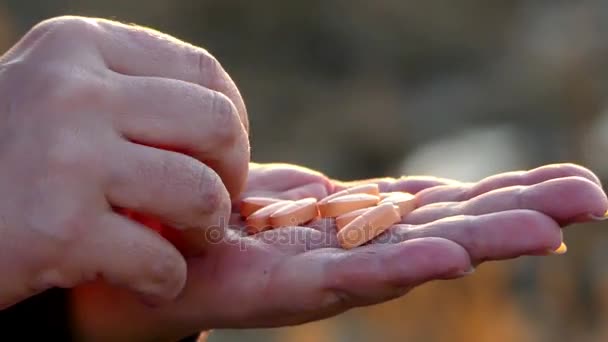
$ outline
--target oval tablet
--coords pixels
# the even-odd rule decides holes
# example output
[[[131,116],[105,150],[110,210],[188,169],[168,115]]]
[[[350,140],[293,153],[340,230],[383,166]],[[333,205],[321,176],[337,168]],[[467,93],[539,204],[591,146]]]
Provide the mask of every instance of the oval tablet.
[[[563,241],[558,248],[556,250],[552,251],[551,252],[551,253],[559,255],[565,254],[567,251],[567,247],[565,243]]]
[[[364,208],[349,212],[339,216],[336,218],[336,222],[337,230],[341,229],[353,220],[355,219],[367,211],[371,209],[369,208]]]
[[[399,212],[401,216],[405,216],[414,210],[416,206],[415,200],[415,196],[412,194],[403,192],[401,193],[396,193],[380,201],[380,204],[387,203],[391,203],[399,207]]]
[[[340,197],[345,195],[354,194],[368,194],[378,196],[380,192],[379,193],[379,188],[377,184],[364,184],[362,185],[354,186],[335,193],[324,198],[319,201],[319,204],[323,204],[334,198]]]
[[[366,212],[352,221],[338,232],[337,237],[341,246],[346,249],[350,249],[361,245],[371,240],[401,220],[399,213],[393,204],[389,203],[384,203],[376,207],[370,209]]]
[[[274,227],[296,226],[312,220],[318,216],[317,200],[314,198],[306,198],[304,199],[298,200],[281,208],[270,215],[269,222]]]
[[[396,195],[404,194],[406,192],[401,192],[398,191],[394,192],[381,192],[379,195],[379,196],[381,199],[382,200],[386,198],[391,196]]]
[[[255,212],[247,217],[246,222],[246,228],[248,233],[253,234],[261,232],[271,227],[270,220],[270,216],[278,210],[284,207],[293,203],[293,201],[283,200],[278,202],[271,204],[260,209]]]
[[[247,217],[256,211],[271,204],[276,203],[282,201],[279,199],[264,197],[248,197],[243,199],[242,198],[240,212],[242,217]]]
[[[337,197],[330,199],[327,203],[319,204],[319,209],[322,217],[336,217],[349,212],[359,209],[374,206],[380,201],[379,197],[374,195],[363,193],[357,193]]]

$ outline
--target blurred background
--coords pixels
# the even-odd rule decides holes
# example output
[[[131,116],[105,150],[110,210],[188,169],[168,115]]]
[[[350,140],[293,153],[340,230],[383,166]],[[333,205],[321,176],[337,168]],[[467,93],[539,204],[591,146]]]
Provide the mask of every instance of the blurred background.
[[[156,0],[58,0],[52,1],[0,0],[0,52],[5,50],[38,21],[64,13],[106,17],[153,27],[211,50],[235,80],[247,102],[252,128],[253,157],[258,162],[285,161],[316,168],[335,178],[350,179],[387,175],[428,174],[472,181],[500,171],[532,168],[546,163],[568,161],[587,165],[605,181],[608,176],[608,61],[608,0],[555,1],[473,0],[448,1],[260,0],[208,0],[186,1]],[[571,226],[564,235],[570,251],[564,257],[528,258],[481,266],[474,276],[462,280],[432,283],[417,289],[404,298],[374,307],[354,310],[335,318],[294,328],[214,332],[211,341],[465,341],[608,341],[608,238],[605,224]]]

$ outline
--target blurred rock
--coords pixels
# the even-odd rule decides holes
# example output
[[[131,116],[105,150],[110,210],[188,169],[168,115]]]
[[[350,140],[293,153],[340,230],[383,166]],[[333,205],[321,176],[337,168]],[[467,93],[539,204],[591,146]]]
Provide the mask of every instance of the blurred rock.
[[[408,156],[403,165],[403,174],[418,174],[423,175],[427,174],[469,182],[473,182],[494,174],[511,170],[526,169],[533,158],[531,154],[534,150],[527,149],[529,137],[522,137],[517,128],[506,126],[496,126],[467,129],[448,137],[437,137],[432,141],[416,149]]]

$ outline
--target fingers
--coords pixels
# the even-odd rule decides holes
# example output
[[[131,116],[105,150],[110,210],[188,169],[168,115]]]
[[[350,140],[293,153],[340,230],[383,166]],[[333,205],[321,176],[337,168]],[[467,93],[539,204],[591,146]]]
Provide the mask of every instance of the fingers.
[[[318,200],[322,199],[328,195],[327,187],[323,184],[319,183],[311,183],[294,188],[281,193],[278,197],[283,199],[290,200],[295,200],[312,197]]]
[[[276,322],[280,324],[290,324],[327,317],[354,307],[382,302],[399,296],[416,286],[430,280],[451,278],[464,276],[471,267],[468,255],[462,247],[450,241],[437,238],[428,238],[409,241],[391,245],[369,246],[350,251],[331,249],[322,249],[286,259],[272,274],[272,280],[268,286],[268,305],[278,311],[285,311],[284,322]]]
[[[245,129],[248,130],[248,120],[245,105],[235,84],[216,59],[205,50],[181,41],[173,37],[151,29],[100,19],[95,19],[104,34],[97,35],[97,42],[107,66],[114,71],[125,75],[170,78],[200,85],[224,94],[234,103],[240,116]]]
[[[548,165],[527,171],[521,171],[511,172],[495,175],[484,179],[477,183],[472,183],[452,184],[431,188],[417,194],[417,202],[421,206],[431,203],[442,202],[455,202],[467,200],[484,193],[497,189],[510,186],[523,185],[531,185],[552,179],[570,177],[580,177],[585,178],[601,187],[600,181],[592,172],[585,168],[578,165],[566,163],[567,164],[556,164]]]
[[[286,191],[308,185],[314,183],[322,184],[326,192],[332,192],[333,185],[326,176],[316,171],[296,165],[277,163],[260,164],[252,163],[251,170],[249,175],[248,184],[253,188],[248,188],[246,191],[247,196],[258,196],[261,192],[257,189],[262,189],[266,193],[282,193]]]
[[[197,85],[177,80],[151,77],[136,77],[116,75],[117,80],[109,111],[113,113],[114,125],[119,132],[130,140],[147,145],[157,146],[183,152],[209,165],[220,175],[229,191],[233,196],[241,192],[247,177],[250,154],[248,136],[240,121],[238,112],[231,101],[223,94]]]
[[[459,216],[443,219],[419,226],[407,225],[397,225],[375,239],[374,243],[384,244],[430,237],[437,237],[450,240],[465,248],[474,264],[489,260],[497,260],[513,258],[523,255],[532,255],[545,254],[559,247],[562,241],[562,233],[558,224],[549,217],[541,213],[529,210],[511,210],[478,216]]]
[[[462,183],[449,179],[426,176],[405,176],[397,179],[393,178],[380,178],[363,180],[348,182],[334,181],[335,186],[333,192],[341,191],[349,187],[365,184],[377,184],[379,187],[381,192],[395,192],[399,191],[404,192],[408,192],[414,194],[419,192],[425,189],[440,186],[462,186]]]
[[[333,298],[338,301],[353,300],[352,304],[359,306],[379,302],[404,293],[402,291],[434,279],[444,279],[460,277],[468,273],[471,268],[470,260],[465,250],[460,246],[450,241],[434,237],[412,240],[395,244],[391,246],[368,246],[361,248],[351,256],[346,253],[331,262],[326,266],[324,288],[339,295],[329,297],[340,297],[340,293],[346,298]]]
[[[420,207],[405,217],[403,223],[414,224],[423,224],[447,217],[459,215],[479,215],[516,209],[527,209],[541,212],[562,223],[568,223],[583,215],[591,215],[602,216],[608,208],[608,200],[603,190],[594,183],[585,178],[579,177],[568,177],[550,180],[530,186],[513,186],[491,191],[478,196],[464,202],[441,202]]]
[[[227,191],[218,175],[211,169],[194,159],[182,154],[131,143],[124,143],[118,148],[113,160],[109,177],[106,188],[106,196],[111,205],[122,208],[127,208],[137,212],[150,215],[157,218],[167,225],[182,230],[192,228],[200,230],[228,223],[230,212],[230,201]]]
[[[154,302],[172,299],[178,295],[184,286],[186,279],[186,262],[175,248],[155,232],[118,214],[108,213],[100,218],[96,227],[78,241],[78,245],[70,252],[66,267],[68,273],[74,273],[79,272],[92,280],[99,275],[104,280],[111,284],[125,287],[142,295],[146,300]],[[84,271],[80,265],[85,265]]]
[[[327,177],[316,171],[295,165],[275,163],[263,164],[251,163],[250,169],[247,182],[248,186],[246,190],[241,194],[241,198],[256,196],[276,198],[291,200],[300,199],[310,197],[320,199],[325,197],[333,190],[333,185]],[[234,201],[232,210],[237,213],[240,209],[240,201]]]
[[[380,190],[383,192],[396,192],[400,191],[415,194],[427,188],[444,185],[462,184],[459,182],[454,180],[443,178],[424,176],[406,176],[398,179],[394,182],[387,185],[386,190]]]
[[[242,195],[242,198],[255,196],[281,199],[288,200],[297,200],[312,197],[320,200],[328,195],[327,187],[321,183],[312,183],[308,184],[295,187],[295,188],[280,192],[264,190],[259,190],[248,192]],[[239,206],[235,206],[234,210],[238,210]],[[235,204],[240,205],[238,202]]]

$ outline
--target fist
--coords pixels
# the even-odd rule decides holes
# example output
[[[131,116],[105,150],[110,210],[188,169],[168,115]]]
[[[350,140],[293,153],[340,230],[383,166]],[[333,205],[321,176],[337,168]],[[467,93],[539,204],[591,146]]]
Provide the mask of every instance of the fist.
[[[69,287],[97,279],[128,288],[150,300],[172,299],[181,291],[186,279],[186,262],[176,248],[159,233],[117,212],[129,211],[150,217],[175,230],[173,234],[203,249],[205,229],[222,223],[230,214],[231,198],[239,195],[245,183],[249,162],[248,121],[244,103],[235,85],[216,59],[204,50],[155,31],[99,19],[60,16],[37,25],[0,59],[0,240],[0,309],[51,287]]]

